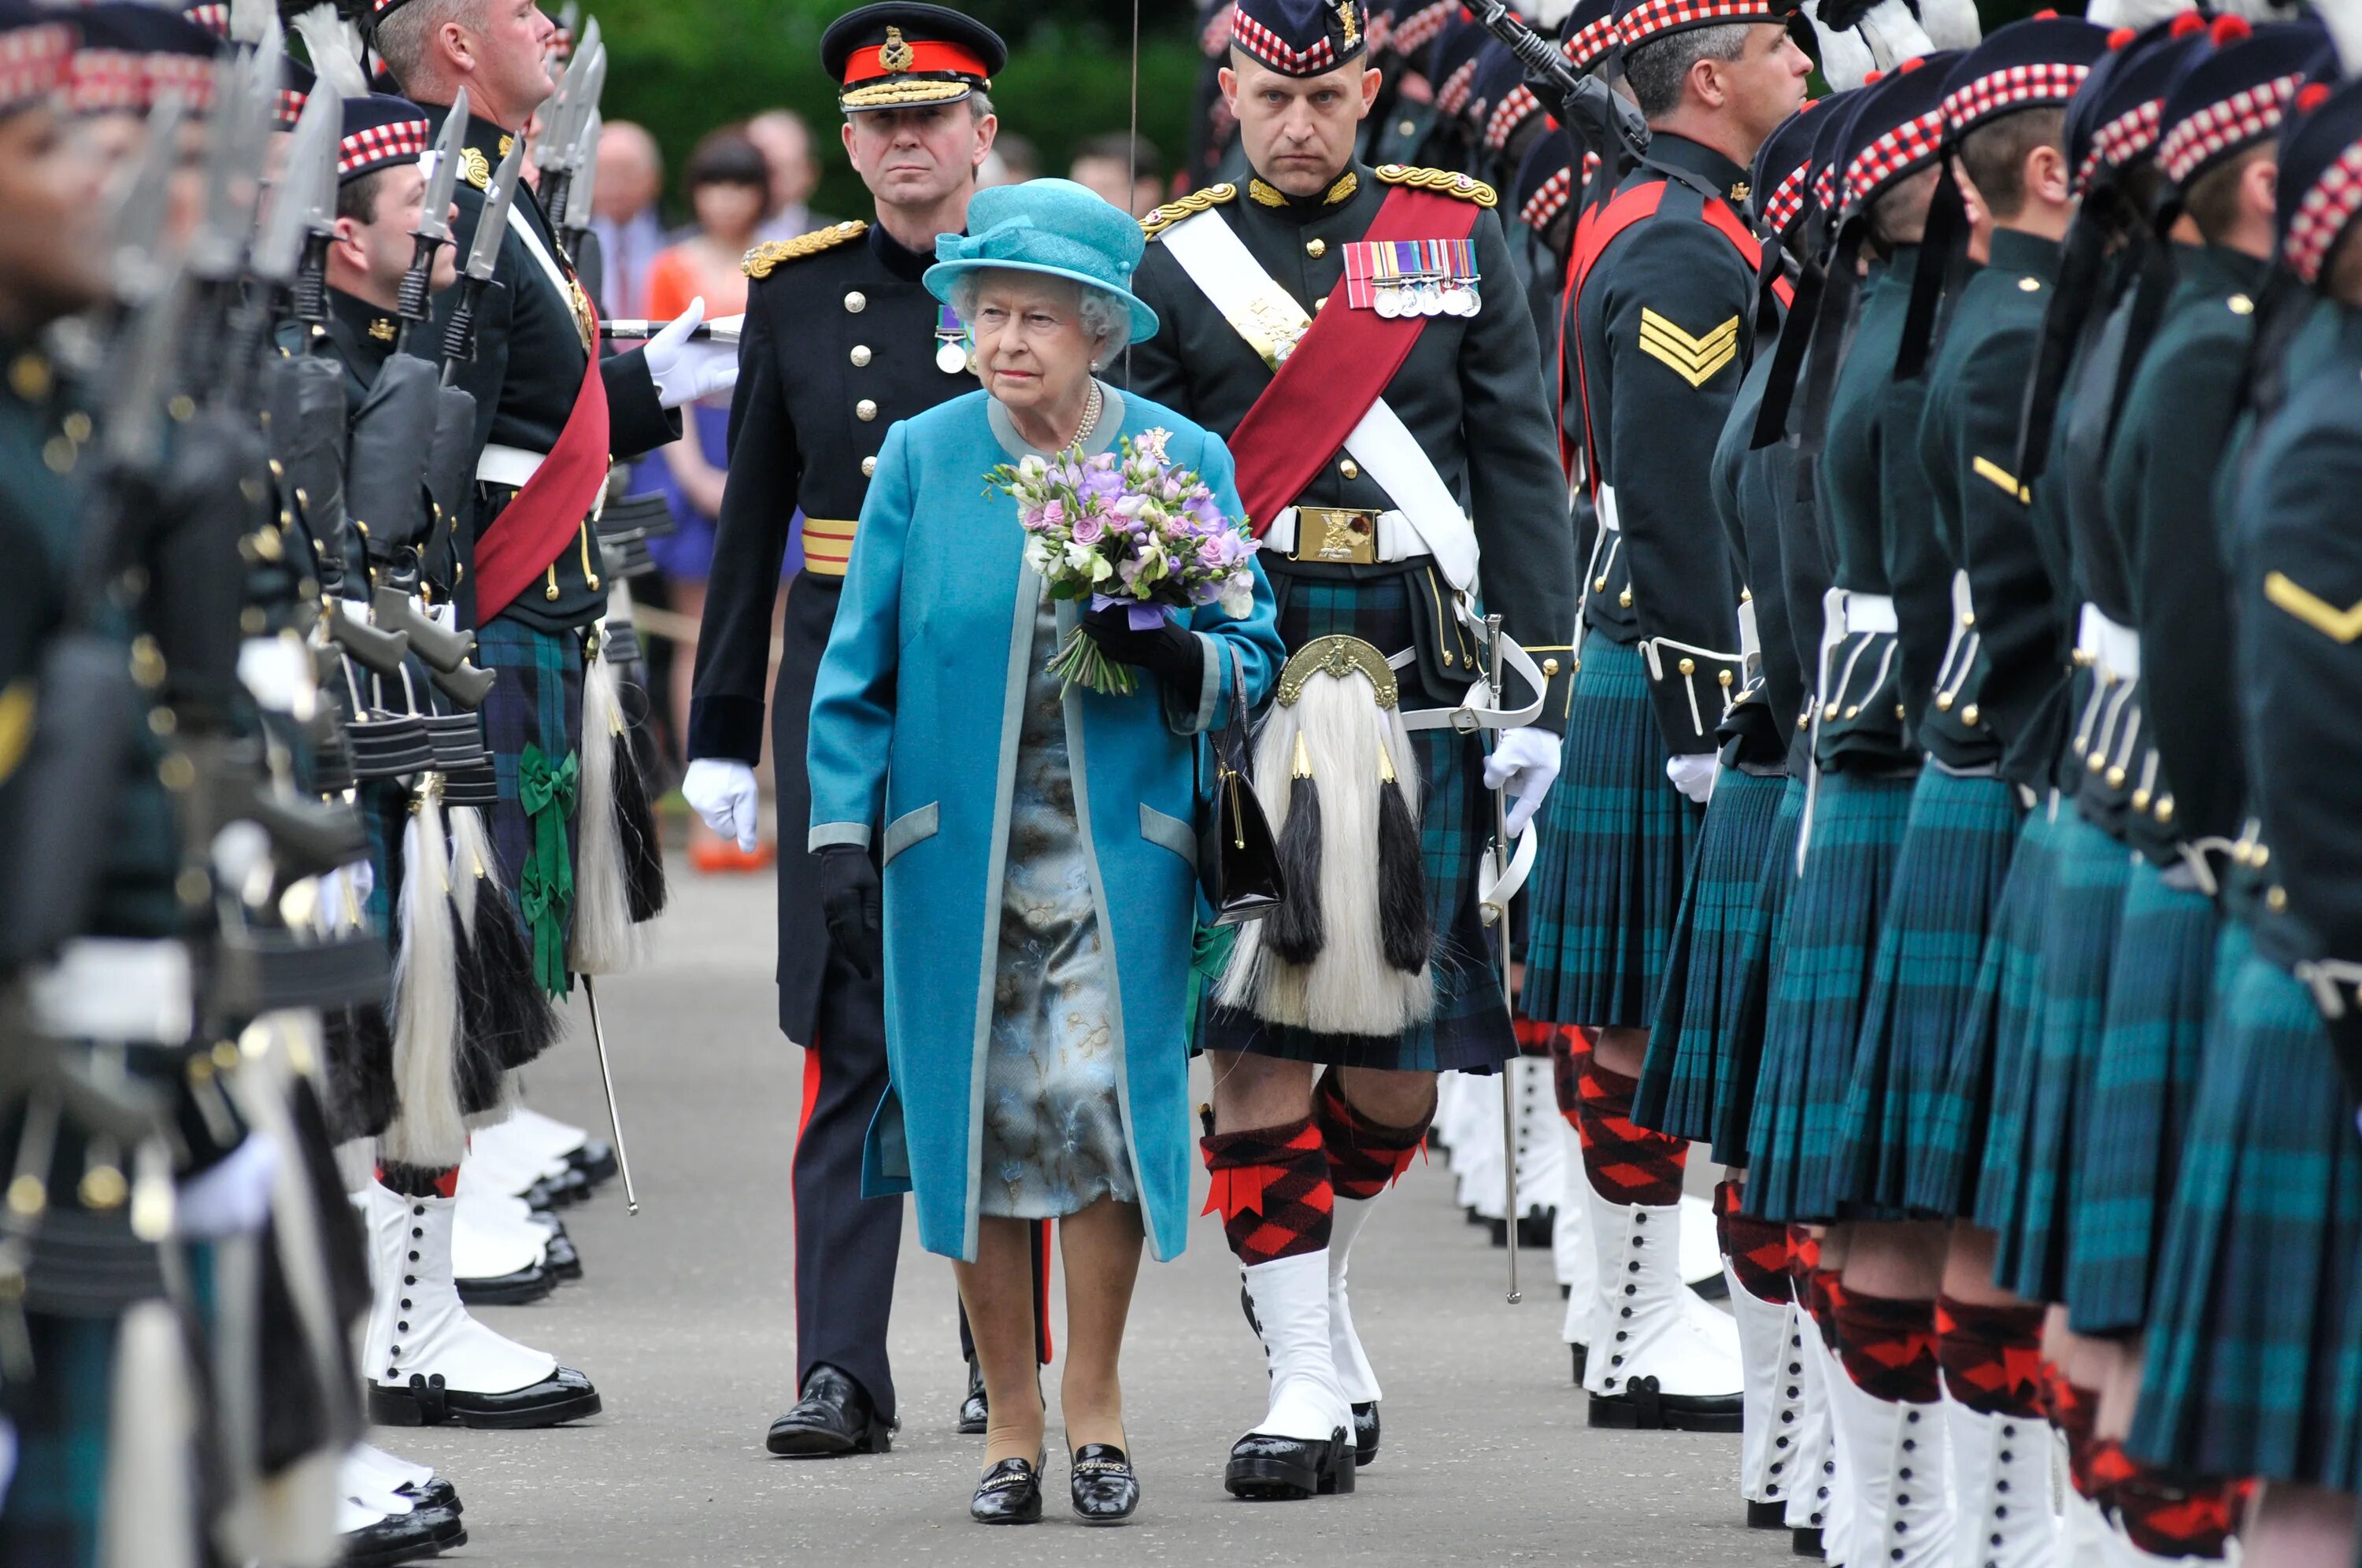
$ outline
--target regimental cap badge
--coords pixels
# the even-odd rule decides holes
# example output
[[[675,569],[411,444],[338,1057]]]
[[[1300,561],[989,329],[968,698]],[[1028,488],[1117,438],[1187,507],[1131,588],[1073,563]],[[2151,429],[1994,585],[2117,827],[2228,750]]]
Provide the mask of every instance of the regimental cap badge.
[[[1353,0],[1338,0],[1335,7],[1341,31],[1341,48],[1349,52],[1360,43],[1361,35]]]
[[[877,50],[877,62],[889,74],[898,74],[908,72],[915,61],[915,51],[904,39],[900,27],[889,26],[887,30],[887,39]]]

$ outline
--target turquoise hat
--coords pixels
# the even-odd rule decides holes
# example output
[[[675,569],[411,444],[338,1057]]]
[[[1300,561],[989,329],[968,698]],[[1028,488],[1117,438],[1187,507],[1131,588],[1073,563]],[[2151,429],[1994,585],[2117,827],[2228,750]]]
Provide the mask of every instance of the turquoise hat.
[[[1142,342],[1156,333],[1157,314],[1127,287],[1144,249],[1143,233],[1136,221],[1081,184],[1064,179],[1043,178],[977,191],[968,204],[969,233],[938,235],[935,262],[924,274],[924,284],[936,298],[949,304],[956,279],[966,271],[1010,269],[1061,276],[1112,294],[1129,307],[1131,342]]]

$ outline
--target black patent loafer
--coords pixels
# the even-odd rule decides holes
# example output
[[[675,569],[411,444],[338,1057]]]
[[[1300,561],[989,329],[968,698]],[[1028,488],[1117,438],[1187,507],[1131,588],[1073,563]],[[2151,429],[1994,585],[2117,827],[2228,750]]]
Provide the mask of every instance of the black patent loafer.
[[[1655,1377],[1637,1376],[1628,1380],[1625,1393],[1613,1396],[1591,1396],[1586,1423],[1593,1428],[1738,1433],[1742,1429],[1741,1399],[1739,1395],[1694,1397],[1661,1394]]]
[[[567,1163],[594,1186],[602,1184],[618,1175],[620,1165],[612,1144],[601,1140],[587,1140],[584,1144],[566,1156]]]
[[[457,1515],[448,1509],[419,1507],[403,1514],[389,1515],[372,1524],[345,1534],[339,1540],[339,1568],[385,1568],[434,1557],[445,1551],[467,1544],[466,1529]]]
[[[1364,1402],[1352,1405],[1356,1466],[1366,1466],[1374,1463],[1379,1452],[1381,1435],[1381,1425],[1377,1403]]]
[[[967,1385],[966,1394],[958,1412],[956,1430],[961,1435],[983,1435],[988,1429],[989,1410],[988,1400],[978,1363],[971,1358],[967,1364]]]
[[[497,1276],[459,1277],[455,1281],[461,1303],[470,1306],[526,1304],[545,1298],[556,1289],[556,1280],[549,1268],[537,1264],[510,1274]]]
[[[1124,1451],[1112,1444],[1092,1443],[1073,1452],[1070,1457],[1070,1488],[1074,1513],[1079,1521],[1087,1525],[1110,1525],[1129,1520],[1139,1504],[1139,1487],[1135,1473]]]
[[[492,1394],[448,1389],[440,1376],[414,1374],[405,1386],[372,1383],[368,1393],[368,1416],[374,1424],[405,1427],[428,1426],[451,1421],[470,1429],[513,1430],[543,1428],[594,1415],[602,1409],[601,1397],[588,1378],[577,1370],[559,1366],[545,1380],[511,1392]]]
[[[579,1281],[584,1272],[579,1253],[562,1229],[549,1239],[546,1247],[544,1265],[555,1280],[565,1282]]]
[[[772,1423],[766,1439],[767,1451],[775,1455],[800,1458],[827,1457],[855,1453],[883,1453],[890,1450],[891,1423],[878,1413],[869,1395],[856,1380],[832,1365],[816,1364],[806,1377],[798,1404]]]
[[[985,1524],[1027,1524],[1040,1521],[1043,1510],[1039,1464],[1019,1457],[999,1462],[985,1472],[970,1502],[971,1518]]]
[[[394,1489],[398,1494],[408,1499],[416,1507],[445,1508],[456,1516],[464,1512],[464,1506],[453,1484],[438,1474],[433,1474],[424,1484],[406,1484]]]
[[[1250,1432],[1234,1444],[1226,1467],[1225,1486],[1233,1496],[1253,1500],[1295,1500],[1319,1495],[1344,1494],[1354,1490],[1355,1453],[1345,1429],[1338,1427],[1328,1440],[1309,1440]]]

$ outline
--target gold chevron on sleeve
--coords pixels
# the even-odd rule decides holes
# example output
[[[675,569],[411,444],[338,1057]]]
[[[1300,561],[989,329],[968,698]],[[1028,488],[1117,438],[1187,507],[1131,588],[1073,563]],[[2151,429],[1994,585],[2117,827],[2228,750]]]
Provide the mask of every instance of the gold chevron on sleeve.
[[[1694,337],[1658,312],[1643,308],[1638,343],[1642,350],[1661,361],[1694,387],[1699,387],[1736,359],[1739,319],[1736,315],[1703,337]]]
[[[2340,611],[2281,572],[2274,569],[2267,574],[2263,585],[2267,601],[2341,645],[2350,644],[2362,635],[2362,602]]]
[[[2030,489],[2006,469],[1983,457],[1975,457],[1972,460],[1972,470],[1979,476],[1996,485],[2023,503],[2030,503]]]

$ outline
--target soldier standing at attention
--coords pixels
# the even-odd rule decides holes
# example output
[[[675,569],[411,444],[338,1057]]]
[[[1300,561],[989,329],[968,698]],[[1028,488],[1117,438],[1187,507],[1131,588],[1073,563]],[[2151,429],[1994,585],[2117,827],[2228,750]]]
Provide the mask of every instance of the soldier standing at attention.
[[[679,437],[674,408],[733,384],[736,365],[724,348],[684,341],[690,317],[636,351],[599,358],[594,310],[534,192],[518,188],[476,324],[475,355],[458,380],[476,398],[478,451],[470,528],[461,534],[457,588],[462,623],[475,625],[478,660],[498,678],[481,710],[500,795],[488,819],[504,887],[513,890],[544,991],[567,994],[586,651],[608,602],[591,524],[613,456],[629,458]],[[450,1309],[418,1324],[405,1295],[406,1275],[429,1296],[448,1288],[457,1169],[388,1164],[370,1195],[377,1295],[366,1343],[371,1419],[405,1425],[451,1419],[474,1426],[539,1427],[598,1411],[601,1401],[586,1377]],[[469,96],[452,242],[462,256],[470,248],[496,170],[553,87],[548,61],[556,25],[526,0],[375,0],[371,12],[377,52],[437,135],[461,89]]]
[[[892,3],[862,6],[833,22],[822,38],[822,65],[841,84],[844,149],[876,199],[876,222],[849,221],[755,248],[743,264],[751,282],[730,432],[731,464],[699,641],[684,795],[712,828],[751,849],[757,831],[757,763],[769,700],[779,820],[800,825],[809,814],[805,732],[815,675],[833,624],[876,454],[890,425],[975,388],[962,327],[921,283],[940,233],[963,231],[978,166],[990,152],[998,125],[987,91],[1007,51],[991,29],[941,6]],[[810,854],[782,843],[779,865],[779,1027],[807,1052],[794,1171],[799,1402],[769,1430],[770,1452],[806,1457],[885,1451],[897,1416],[886,1341],[903,1211],[900,1200],[865,1201],[860,1192],[863,1139],[888,1084],[881,977],[860,969],[833,944],[822,917],[821,866]],[[790,546],[797,546],[777,687],[767,694],[775,607]],[[963,1430],[984,1430],[983,1397],[972,1353]]]
[[[1488,964],[1474,872],[1492,824],[1485,787],[1507,787],[1510,833],[1524,830],[1556,774],[1574,607],[1572,534],[1533,330],[1489,187],[1466,175],[1355,161],[1354,140],[1379,88],[1361,0],[1241,0],[1220,79],[1253,177],[1206,188],[1153,213],[1134,288],[1158,313],[1160,331],[1131,351],[1130,387],[1201,421],[1231,442],[1306,710],[1330,654],[1352,665],[1405,737],[1323,783],[1305,746],[1292,772],[1329,794],[1394,778],[1393,745],[1418,762],[1418,849],[1377,836],[1378,881],[1405,895],[1391,910],[1426,919],[1384,963],[1405,1004],[1389,1021],[1341,1030],[1269,1004],[1212,1006],[1202,1024],[1218,1086],[1203,1150],[1273,1370],[1269,1412],[1233,1450],[1225,1484],[1242,1496],[1294,1497],[1352,1487],[1354,1464],[1375,1457],[1379,1389],[1345,1310],[1346,1258],[1373,1205],[1418,1150],[1433,1114],[1439,1070],[1493,1071],[1517,1053],[1500,979]],[[1477,708],[1481,628],[1470,606],[1481,557],[1485,609],[1502,615],[1530,694],[1510,686],[1507,712]],[[1314,925],[1341,932],[1357,911],[1323,880]],[[1469,728],[1502,730],[1488,763]],[[1274,942],[1271,921],[1239,944]]]
[[[1523,1006],[1529,1017],[1595,1030],[1592,1065],[1579,1084],[1602,1316],[1629,1337],[1585,1364],[1594,1422],[1737,1428],[1742,1386],[1734,1341],[1702,1325],[1684,1306],[1675,1245],[1686,1143],[1635,1126],[1630,1114],[1683,894],[1685,867],[1716,769],[1717,722],[1741,685],[1740,587],[1716,523],[1710,480],[1715,446],[1750,361],[1760,247],[1736,209],[1750,194],[1747,168],[1767,136],[1802,105],[1810,60],[1787,39],[1784,0],[1619,0],[1614,14],[1625,79],[1653,135],[1646,157],[1582,233],[1564,325],[1571,377],[1564,420],[1597,509],[1597,543],[1581,585],[1587,637],[1575,670],[1566,756],[1571,783],[1554,810],[1535,896]],[[1635,1403],[1628,1385],[1652,1377],[1661,1397]],[[1615,1291],[1632,1280],[1628,1264],[1647,1282],[1632,1302]]]

